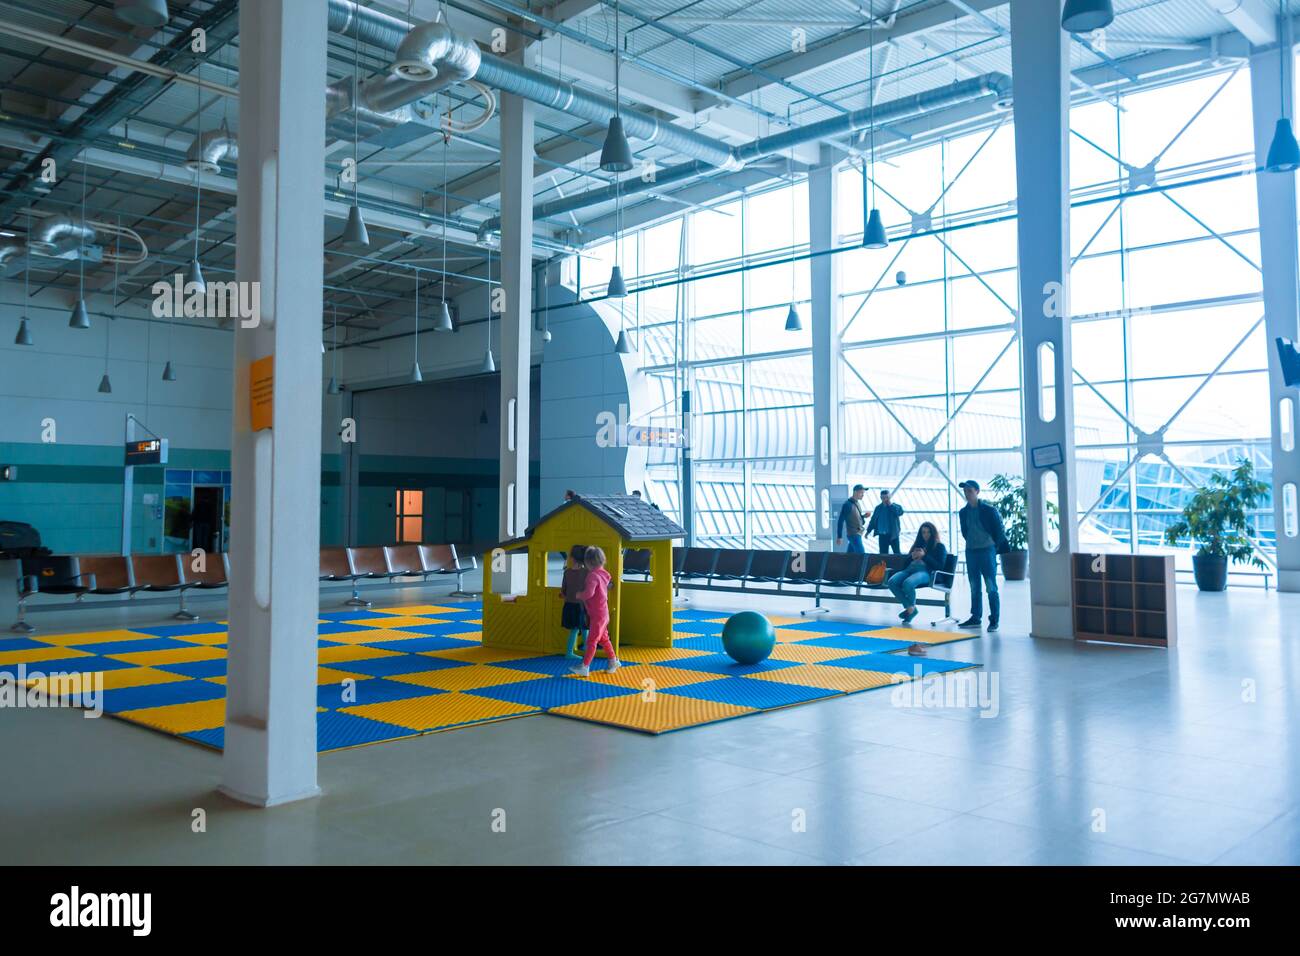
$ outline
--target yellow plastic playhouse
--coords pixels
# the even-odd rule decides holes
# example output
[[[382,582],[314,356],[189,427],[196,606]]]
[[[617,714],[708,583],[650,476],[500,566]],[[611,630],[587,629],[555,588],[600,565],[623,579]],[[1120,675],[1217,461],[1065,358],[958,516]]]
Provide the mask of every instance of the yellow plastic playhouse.
[[[499,543],[484,559],[483,638],[484,646],[531,650],[541,653],[565,653],[568,632],[561,627],[560,556],[577,544],[599,547],[605,552],[611,579],[609,596],[610,636],[616,650],[623,644],[663,647],[672,646],[672,542],[686,536],[681,527],[641,499],[628,495],[578,496],[538,520],[523,536]],[[527,550],[526,592],[509,595],[494,593],[491,570],[501,566],[501,556]]]

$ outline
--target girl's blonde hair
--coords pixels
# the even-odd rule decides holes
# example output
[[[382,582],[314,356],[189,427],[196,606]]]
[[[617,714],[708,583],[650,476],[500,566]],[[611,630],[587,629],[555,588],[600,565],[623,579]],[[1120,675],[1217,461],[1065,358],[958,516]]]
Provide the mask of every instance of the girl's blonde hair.
[[[596,569],[604,566],[606,562],[606,556],[601,548],[595,546],[591,546],[586,549],[583,562],[588,569]]]

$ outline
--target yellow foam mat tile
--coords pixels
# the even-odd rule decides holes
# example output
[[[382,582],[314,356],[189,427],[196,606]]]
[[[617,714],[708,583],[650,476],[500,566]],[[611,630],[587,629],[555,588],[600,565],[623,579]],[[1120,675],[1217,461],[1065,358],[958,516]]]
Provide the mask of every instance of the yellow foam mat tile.
[[[505,719],[540,712],[535,707],[460,693],[445,693],[416,698],[341,708],[340,712],[405,727],[417,731],[429,731],[466,723]]]
[[[662,667],[645,664],[629,664],[625,662],[624,666],[614,673],[602,670],[593,672],[584,680],[610,685],[649,691],[722,679],[723,675],[713,674],[670,667]]]
[[[635,694],[607,698],[552,708],[549,713],[656,734],[754,713],[756,709],[737,705],[700,700],[683,696],[658,694],[650,700]]]
[[[86,689],[93,687],[108,690],[168,683],[190,679],[185,676],[148,668],[124,668],[109,671],[91,672],[83,672],[79,675],[66,675],[71,678],[78,678],[83,682],[79,687]],[[45,676],[29,679],[25,682],[28,687],[36,687],[46,693],[62,693],[70,690],[65,682],[55,681],[52,688],[50,678]],[[90,683],[84,683],[89,679]]]
[[[201,646],[152,651],[106,654],[111,659],[143,666],[152,666],[218,659],[226,657],[226,650],[221,648]]]
[[[339,683],[347,679],[363,680],[370,679],[371,675],[350,672],[344,669],[318,666],[317,677],[318,685],[332,684]]]
[[[191,634],[175,637],[173,639],[189,643],[209,646],[228,643],[229,633],[224,631],[209,633]]]
[[[406,627],[415,627],[428,625],[436,621],[426,617],[389,614],[384,620],[374,619],[363,621],[347,622],[355,625],[377,630]],[[323,635],[328,639],[331,635]]]
[[[225,698],[218,698],[213,700],[170,705],[126,711],[116,715],[125,719],[174,734],[184,734],[223,726],[225,721]]]
[[[905,640],[915,643],[934,645],[963,640],[978,636],[978,632],[963,632],[941,631],[928,629],[897,627],[889,627],[867,633],[863,636],[886,638],[896,640]]]
[[[373,613],[378,613],[396,616],[427,615],[465,610],[464,606],[458,607],[452,603],[447,605],[417,605],[386,608],[372,608]]]
[[[51,645],[46,647],[0,652],[0,665],[29,663],[35,661],[51,661],[94,656],[89,652]]]
[[[696,649],[684,648],[670,648],[635,646],[625,646],[619,650],[621,660],[631,663],[656,663],[668,660],[677,660],[700,656],[706,656],[709,652]]]
[[[543,656],[539,653],[509,649],[478,646],[432,651],[420,652],[428,656],[466,663],[488,664],[527,659]]]
[[[804,645],[796,643],[781,643],[776,645],[770,655],[771,659],[812,664],[854,656],[862,652],[858,650]]]
[[[848,693],[900,683],[911,678],[898,678],[888,673],[814,664],[799,667],[786,668],[747,675],[748,679],[756,679],[806,687],[819,687]]]
[[[325,634],[320,636],[322,640],[352,645],[370,645],[390,641],[414,639],[426,636],[415,632],[375,628],[367,627],[357,631]]]
[[[227,681],[226,675],[212,676],[214,677],[202,678],[202,679],[208,682],[220,685],[226,685]]]
[[[154,640],[154,636],[126,629],[114,629],[112,630],[51,635],[33,634],[30,638],[45,644],[63,647],[77,645],[103,643],[133,640]]]
[[[318,649],[318,664],[331,664],[350,661],[355,661],[392,656],[397,656],[399,652],[366,646],[353,646],[343,645]]]
[[[836,636],[831,632],[820,632],[798,629],[782,628],[778,627],[773,629],[778,643],[790,643],[825,637]]]
[[[473,664],[468,666],[445,668],[437,670],[387,677],[386,680],[449,691],[464,691],[542,678],[548,675],[481,664]]]

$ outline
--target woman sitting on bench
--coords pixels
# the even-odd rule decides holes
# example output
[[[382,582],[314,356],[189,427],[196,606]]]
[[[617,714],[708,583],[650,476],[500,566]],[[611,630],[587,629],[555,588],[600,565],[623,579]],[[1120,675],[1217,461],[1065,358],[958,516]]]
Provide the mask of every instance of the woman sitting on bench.
[[[917,589],[929,586],[932,582],[934,573],[943,570],[947,556],[946,547],[941,543],[938,530],[934,524],[928,521],[920,524],[917,537],[910,552],[911,562],[907,568],[892,575],[886,584],[904,608],[899,616],[904,623],[909,623],[919,612],[915,604]]]

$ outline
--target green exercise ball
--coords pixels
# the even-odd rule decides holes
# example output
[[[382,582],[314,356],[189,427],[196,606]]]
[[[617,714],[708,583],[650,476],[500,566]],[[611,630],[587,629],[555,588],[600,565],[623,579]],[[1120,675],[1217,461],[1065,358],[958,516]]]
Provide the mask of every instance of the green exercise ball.
[[[748,665],[756,664],[766,659],[771,653],[775,645],[776,639],[772,625],[762,614],[751,611],[742,611],[731,616],[725,624],[722,633],[722,640],[726,653],[738,663]]]

